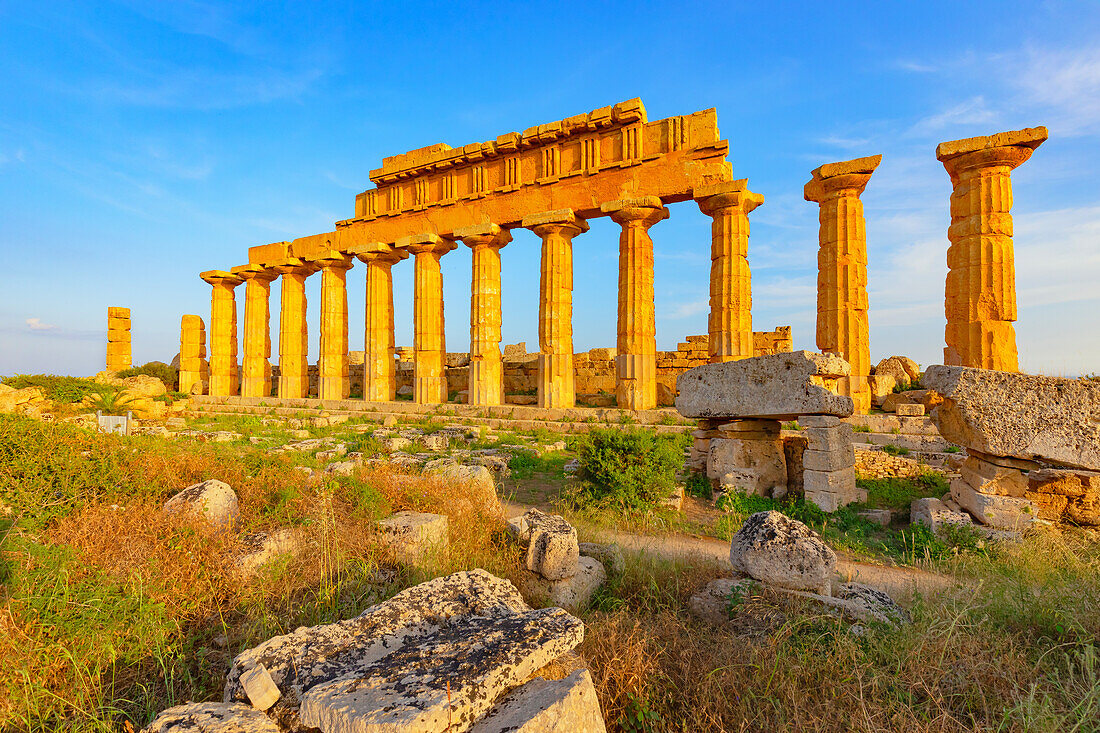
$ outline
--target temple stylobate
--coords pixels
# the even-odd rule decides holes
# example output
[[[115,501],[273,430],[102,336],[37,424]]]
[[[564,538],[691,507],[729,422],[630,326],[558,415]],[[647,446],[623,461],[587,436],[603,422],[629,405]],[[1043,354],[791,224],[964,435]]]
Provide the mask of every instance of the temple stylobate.
[[[713,219],[709,360],[722,361],[753,356],[750,283],[747,259],[748,213],[764,199],[733,179],[726,141],[719,139],[715,109],[650,122],[638,99],[460,148],[439,144],[388,158],[369,175],[375,187],[356,196],[355,217],[338,223],[333,231],[251,248],[245,265],[201,274],[212,285],[210,395],[240,395],[303,398],[308,394],[306,278],[322,273],[318,398],[345,399],[349,393],[346,277],[356,260],[366,264],[363,395],[370,402],[396,399],[392,266],[411,256],[414,269],[414,400],[427,405],[447,401],[441,259],[461,243],[473,249],[468,400],[473,405],[500,405],[504,398],[501,358],[501,250],[511,239],[510,229],[528,228],[542,240],[537,393],[539,407],[571,407],[575,404],[572,307],[574,239],[588,230],[588,219],[609,215],[620,227],[615,397],[626,410],[657,407],[657,356],[655,330],[653,241],[649,229],[669,215],[668,204],[693,200]],[[279,381],[272,385],[270,358],[270,284],[282,277],[279,317]],[[234,287],[246,282],[242,379],[238,378]]]

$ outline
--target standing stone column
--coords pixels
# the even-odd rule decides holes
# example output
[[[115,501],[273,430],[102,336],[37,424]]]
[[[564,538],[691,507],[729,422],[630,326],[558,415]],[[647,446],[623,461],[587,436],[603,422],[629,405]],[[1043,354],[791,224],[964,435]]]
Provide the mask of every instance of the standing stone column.
[[[308,368],[308,347],[307,300],[305,292],[305,279],[316,270],[315,266],[298,258],[287,258],[271,263],[270,267],[282,276],[281,289],[279,365],[280,370],[278,393],[279,398],[304,398],[308,396],[309,387]]]
[[[455,236],[472,249],[470,357],[468,388],[468,403],[475,405],[499,405],[504,403],[503,366],[500,348],[502,319],[501,298],[501,266],[500,249],[512,240],[511,233],[495,224],[469,226],[455,231]]]
[[[603,204],[600,209],[622,227],[619,244],[618,314],[617,319],[616,394],[618,408],[635,410],[654,409],[657,405],[653,243],[647,231],[651,226],[668,217],[669,213],[657,196],[625,199]]]
[[[415,256],[414,271],[414,400],[421,404],[438,404],[447,402],[448,394],[445,369],[444,307],[440,258],[457,247],[454,241],[442,238],[434,234],[423,234],[400,239],[396,246],[405,248]]]
[[[196,384],[199,384],[199,393],[204,392],[209,379],[206,344],[206,335],[205,324],[199,315],[183,315],[181,320],[179,383],[179,391],[186,394],[191,394]]]
[[[238,388],[237,339],[237,314],[234,288],[244,281],[239,277],[226,271],[208,271],[201,274],[201,278],[212,286],[210,334],[210,363],[209,394],[213,396],[225,396],[236,395]]]
[[[848,161],[823,165],[812,172],[812,179],[804,187],[804,199],[819,203],[819,230],[817,324],[817,346],[823,352],[840,354],[851,366],[851,376],[840,381],[840,393],[852,397],[856,412],[867,413],[871,406],[871,393],[868,381],[870,370],[867,275],[866,232],[861,194],[883,156],[877,155]]]
[[[396,381],[392,265],[408,257],[408,252],[386,244],[372,243],[355,249],[352,253],[367,266],[366,279],[364,349],[364,400],[374,402],[386,402],[395,400]]]
[[[131,316],[130,309],[125,307],[108,307],[108,331],[106,361],[106,367],[108,371],[114,372],[128,369],[132,367]]]
[[[751,310],[751,277],[747,254],[749,231],[748,214],[764,202],[764,196],[747,190],[747,178],[695,188],[694,197],[703,213],[712,217],[712,232],[709,333],[710,363],[726,362],[754,356]]]
[[[319,374],[318,397],[324,400],[343,400],[350,394],[350,386],[348,367],[348,314],[346,280],[347,271],[352,267],[352,257],[334,251],[315,259],[322,271]]]
[[[944,364],[1014,372],[1018,370],[1018,357],[1013,323],[1017,318],[1013,243],[1011,171],[1027,160],[1035,149],[1048,138],[1045,126],[941,143],[937,148],[937,157],[944,165],[952,180],[950,242],[947,259],[949,269],[945,289],[945,310],[946,318]]]
[[[589,224],[570,209],[561,209],[524,217],[521,224],[542,238],[539,319],[538,406],[544,408],[572,408],[575,404],[575,382],[573,360],[572,316],[572,292],[573,286],[572,237],[589,230]]]
[[[270,283],[279,276],[276,271],[254,264],[249,264],[232,268],[231,272],[244,280],[246,284],[245,295],[244,336],[240,392],[242,397],[271,397],[271,368],[269,360],[271,351],[270,330]]]

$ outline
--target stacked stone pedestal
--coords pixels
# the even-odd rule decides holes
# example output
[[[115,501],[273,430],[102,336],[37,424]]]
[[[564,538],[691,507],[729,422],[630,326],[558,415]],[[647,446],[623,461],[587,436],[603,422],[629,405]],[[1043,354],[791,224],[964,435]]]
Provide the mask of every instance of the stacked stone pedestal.
[[[131,339],[131,317],[129,308],[121,307],[108,307],[108,332],[106,358],[106,367],[108,371],[119,371],[131,368],[132,364]]]
[[[782,426],[778,420],[744,419],[713,425],[714,421],[700,421],[708,425],[702,430],[710,435],[706,439],[705,468],[707,476],[720,492],[735,492],[747,495],[779,497],[785,495],[787,486],[787,468],[780,431]]]
[[[199,315],[182,315],[181,324],[179,378],[179,391],[188,394],[195,392],[204,393],[209,376],[206,346],[206,335],[205,324]]]
[[[866,501],[866,492],[857,487],[855,477],[855,460],[851,426],[834,416],[801,416],[798,421],[808,444],[802,455],[804,497],[825,511],[831,512],[850,503]]]
[[[527,571],[519,581],[520,590],[527,596],[543,598],[553,604],[572,611],[583,609],[588,603],[592,595],[606,579],[607,575],[603,564],[595,558],[581,555],[576,530],[560,516],[547,514],[537,509],[530,509],[524,514],[509,520],[509,528],[518,541],[527,547],[525,562]]]

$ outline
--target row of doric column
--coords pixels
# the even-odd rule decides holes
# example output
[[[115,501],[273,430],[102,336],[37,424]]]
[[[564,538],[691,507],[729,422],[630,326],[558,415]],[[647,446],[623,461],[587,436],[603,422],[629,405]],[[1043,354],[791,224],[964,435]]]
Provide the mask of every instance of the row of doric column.
[[[500,348],[502,315],[500,250],[512,240],[509,230],[493,223],[462,228],[446,236],[430,233],[407,237],[390,244],[376,243],[323,254],[307,261],[296,257],[201,274],[212,287],[210,338],[209,394],[263,397],[271,395],[270,283],[281,277],[278,397],[301,398],[308,396],[308,332],[305,281],[311,274],[322,272],[318,397],[333,401],[349,395],[347,274],[355,258],[366,264],[366,309],[364,339],[364,400],[393,401],[396,383],[392,266],[410,255],[414,256],[414,401],[424,404],[447,402],[446,353],[441,258],[461,242],[472,249],[469,404],[494,406],[504,403],[503,366]],[[626,409],[651,409],[657,405],[653,243],[648,229],[669,215],[658,197],[642,197],[609,202],[600,209],[620,225],[617,359],[618,405]],[[702,211],[713,218],[710,335],[711,362],[752,357],[751,289],[747,257],[748,215],[764,198],[747,190],[744,180],[698,189],[695,197]],[[575,406],[573,330],[573,238],[589,230],[588,221],[569,208],[524,217],[520,224],[542,239],[539,312],[538,405],[547,409]],[[244,354],[238,373],[235,287],[245,282]]]

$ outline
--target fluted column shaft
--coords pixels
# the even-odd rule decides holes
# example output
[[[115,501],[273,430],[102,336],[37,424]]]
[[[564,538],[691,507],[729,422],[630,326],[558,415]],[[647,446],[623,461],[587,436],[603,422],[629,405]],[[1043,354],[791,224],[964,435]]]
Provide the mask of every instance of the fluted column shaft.
[[[320,399],[341,400],[347,398],[350,392],[350,382],[348,368],[348,313],[346,279],[347,271],[352,267],[352,257],[334,252],[315,261],[321,268],[322,277],[321,292],[320,350],[318,369],[319,373],[318,395]]]
[[[271,368],[269,360],[271,351],[270,330],[270,283],[279,275],[275,271],[253,264],[233,268],[232,272],[245,280],[245,296],[244,335],[240,393],[242,397],[267,397],[271,395]]]
[[[950,242],[947,255],[948,271],[945,287],[945,313],[946,317],[944,363],[992,370],[1018,371],[1018,356],[1013,322],[1017,319],[1014,264],[1011,171],[1026,161],[1047,136],[1046,129],[1041,127],[980,138],[942,143],[937,149],[937,156],[943,163],[952,180]]]
[[[281,286],[279,372],[278,396],[282,398],[304,398],[308,396],[309,387],[308,368],[308,341],[307,300],[305,290],[305,279],[316,270],[313,266],[299,259],[274,264],[274,268],[282,277]]]
[[[871,395],[868,383],[870,365],[867,276],[866,228],[860,196],[881,159],[880,155],[821,166],[813,171],[813,178],[805,185],[804,198],[819,204],[819,234],[816,344],[820,351],[839,354],[851,365],[850,376],[840,381],[840,391],[853,399],[856,412],[867,413],[871,406]]]
[[[227,396],[236,395],[238,388],[237,339],[236,301],[233,289],[243,281],[229,272],[217,271],[202,273],[202,278],[212,286],[210,334],[210,369],[209,394],[215,396]]]
[[[395,400],[396,379],[392,265],[408,257],[408,253],[389,245],[375,244],[354,253],[366,266],[365,326],[364,335],[364,397],[366,401],[383,402]]]
[[[448,393],[445,370],[445,340],[443,291],[440,261],[442,256],[457,247],[453,241],[443,239],[435,235],[421,235],[400,240],[398,245],[406,247],[415,257],[414,268],[414,400],[421,404],[438,404],[447,402]]]
[[[710,281],[710,311],[708,323],[710,361],[715,364],[754,356],[751,310],[751,276],[747,254],[749,231],[748,214],[764,202],[764,196],[747,190],[747,180],[741,180],[698,187],[693,194],[702,212],[712,218],[711,276]]]
[[[654,303],[654,266],[653,243],[647,231],[652,225],[668,217],[668,211],[656,196],[605,203],[600,209],[622,227],[619,242],[619,265],[617,322],[616,393],[618,408],[635,410],[654,409],[657,405],[655,308]]]
[[[457,230],[454,234],[472,249],[470,357],[468,384],[468,403],[475,405],[499,405],[504,403],[503,365],[500,347],[502,319],[501,296],[501,264],[500,251],[512,238],[507,230],[491,224]]]
[[[559,210],[524,218],[521,225],[532,230],[542,240],[540,290],[538,380],[538,406],[545,408],[572,408],[575,404],[575,382],[573,360],[572,309],[573,271],[572,262],[572,237],[589,230],[587,222],[570,210]]]

